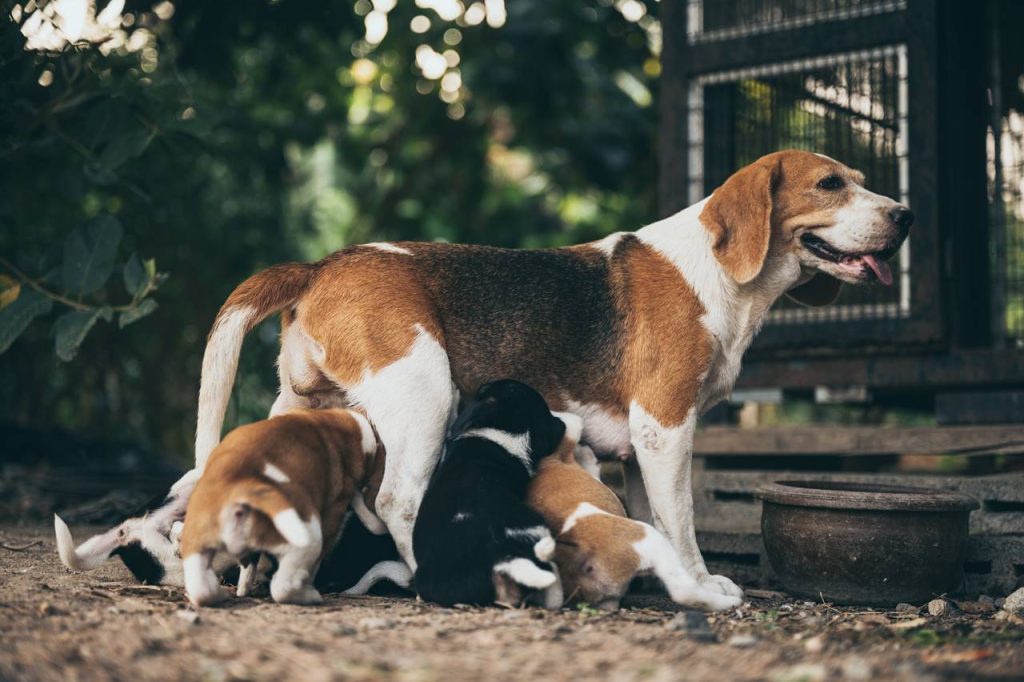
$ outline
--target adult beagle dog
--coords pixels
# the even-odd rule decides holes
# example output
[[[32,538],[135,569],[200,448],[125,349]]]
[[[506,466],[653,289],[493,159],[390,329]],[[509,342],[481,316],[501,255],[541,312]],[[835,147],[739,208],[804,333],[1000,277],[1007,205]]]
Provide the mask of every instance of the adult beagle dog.
[[[195,470],[175,484],[160,519],[181,515],[198,474],[218,441],[243,339],[258,322],[278,311],[283,313],[280,392],[270,414],[301,406],[358,404],[374,424],[389,456],[376,508],[406,562],[415,569],[411,537],[416,514],[460,396],[473,394],[481,384],[508,376],[537,387],[554,410],[573,412],[583,419],[583,442],[600,455],[635,454],[635,462],[627,467],[627,505],[633,517],[651,515],[701,587],[737,597],[743,593],[730,579],[708,573],[695,540],[690,472],[694,431],[698,415],[729,394],[739,372],[741,359],[773,302],[785,294],[808,305],[824,305],[835,299],[842,284],[892,283],[889,259],[906,239],[914,215],[906,207],[865,189],[863,174],[821,154],[785,150],[765,156],[735,173],[709,197],[674,215],[632,232],[618,232],[596,242],[556,249],[524,250],[432,243],[377,243],[349,247],[313,264],[283,264],[258,273],[238,286],[218,313],[205,350],[199,399]]]

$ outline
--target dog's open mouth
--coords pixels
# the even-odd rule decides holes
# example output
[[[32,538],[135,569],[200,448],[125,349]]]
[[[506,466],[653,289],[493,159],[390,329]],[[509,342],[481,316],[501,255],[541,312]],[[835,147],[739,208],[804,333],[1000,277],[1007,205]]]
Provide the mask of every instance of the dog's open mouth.
[[[836,264],[858,275],[865,273],[888,286],[893,283],[893,275],[887,260],[893,256],[899,246],[877,252],[864,254],[852,254],[841,251],[835,248],[823,239],[811,233],[804,233],[801,237],[801,242],[805,248],[819,258]]]

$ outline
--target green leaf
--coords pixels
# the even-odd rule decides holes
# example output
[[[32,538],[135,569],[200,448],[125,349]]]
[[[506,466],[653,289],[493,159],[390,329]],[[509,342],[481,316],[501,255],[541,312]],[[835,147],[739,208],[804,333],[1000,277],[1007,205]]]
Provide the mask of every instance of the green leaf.
[[[83,165],[82,169],[84,177],[95,184],[103,186],[113,184],[117,179],[117,175],[111,170],[97,161],[89,161]]]
[[[64,244],[64,259],[62,267],[62,279],[64,288],[74,294],[85,295],[95,292],[105,284],[113,269],[118,245],[124,232],[116,217],[103,213],[70,234]]]
[[[137,253],[133,253],[125,265],[123,273],[125,286],[128,293],[134,297],[141,294],[150,280],[147,269],[143,264]]]
[[[70,361],[74,359],[78,348],[99,317],[109,320],[112,312],[108,307],[89,310],[73,310],[66,313],[57,319],[54,329],[56,338],[55,349],[57,356],[64,361]]]
[[[4,353],[36,317],[48,313],[52,307],[52,300],[34,290],[25,290],[15,301],[0,311],[0,353]]]
[[[99,155],[98,160],[99,165],[111,171],[115,170],[129,160],[140,156],[146,149],[153,138],[152,134],[146,131],[138,131],[117,136],[107,144]]]
[[[157,302],[151,298],[147,298],[142,301],[136,306],[121,313],[118,323],[120,329],[150,314],[158,308]]]

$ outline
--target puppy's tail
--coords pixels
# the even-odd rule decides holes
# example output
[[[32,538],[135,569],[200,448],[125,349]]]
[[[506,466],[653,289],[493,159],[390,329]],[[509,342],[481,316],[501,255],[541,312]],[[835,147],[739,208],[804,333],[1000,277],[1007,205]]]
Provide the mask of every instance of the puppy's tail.
[[[230,295],[219,311],[208,337],[202,365],[195,450],[197,470],[202,470],[210,453],[219,442],[224,416],[237,370],[239,355],[244,337],[252,328],[272,314],[292,306],[304,292],[317,269],[317,265],[288,263],[267,268],[241,283]]]
[[[382,580],[388,580],[401,587],[408,589],[412,583],[413,573],[405,563],[400,561],[381,561],[375,565],[353,586],[342,593],[346,595],[365,595],[374,585]]]
[[[54,519],[55,538],[58,554],[65,567],[72,570],[86,571],[94,569],[103,564],[110,556],[112,552],[120,546],[119,526],[99,535],[93,536],[76,549],[71,533],[67,525],[56,513]]]
[[[261,482],[240,484],[230,497],[224,512],[225,519],[222,524],[229,525],[225,534],[230,537],[239,528],[246,517],[253,510],[260,512],[270,519],[275,528],[289,545],[296,547],[306,547],[322,542],[321,528],[318,517],[314,514],[308,521],[303,521],[293,504],[281,491],[276,488]]]

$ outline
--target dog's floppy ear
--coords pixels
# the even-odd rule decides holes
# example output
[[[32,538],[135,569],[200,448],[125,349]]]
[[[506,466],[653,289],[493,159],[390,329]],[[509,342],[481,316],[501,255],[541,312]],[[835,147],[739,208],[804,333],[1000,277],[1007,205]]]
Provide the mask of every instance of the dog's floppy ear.
[[[842,284],[839,280],[825,273],[818,272],[808,281],[787,291],[786,295],[801,304],[814,307],[818,307],[830,304],[838,297]]]
[[[737,283],[744,284],[755,278],[761,271],[767,256],[772,229],[771,224],[774,193],[779,180],[779,162],[763,159],[741,169],[731,176],[711,196],[700,215],[700,219],[711,234],[714,254],[725,270]]]

